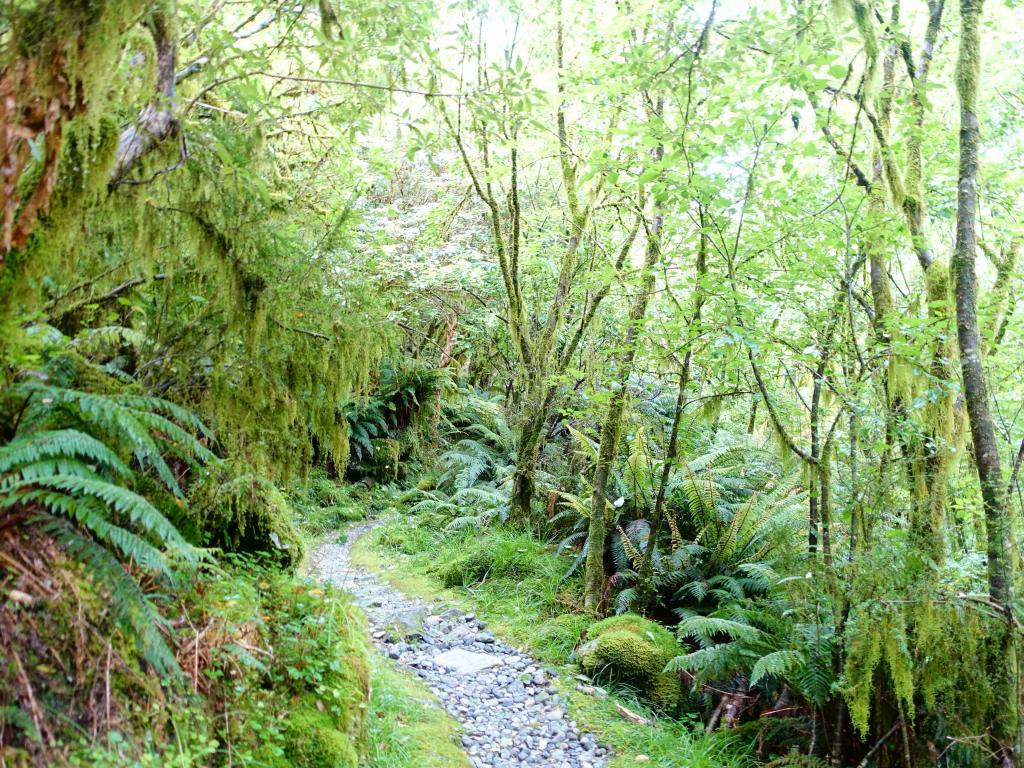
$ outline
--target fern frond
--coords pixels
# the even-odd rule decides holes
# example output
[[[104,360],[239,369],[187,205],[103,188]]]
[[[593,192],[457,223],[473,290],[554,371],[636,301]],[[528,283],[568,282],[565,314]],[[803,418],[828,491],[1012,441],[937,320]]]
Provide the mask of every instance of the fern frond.
[[[694,637],[701,641],[708,641],[719,635],[723,635],[729,638],[750,641],[758,638],[761,634],[759,630],[747,624],[718,617],[708,616],[694,616],[680,623],[677,629],[679,638]]]
[[[16,438],[4,446],[0,446],[0,476],[18,467],[22,467],[46,459],[71,458],[83,458],[105,467],[123,477],[130,475],[130,470],[113,451],[100,441],[90,435],[74,429],[43,431]]]
[[[157,673],[163,675],[180,673],[180,668],[161,631],[165,627],[166,622],[135,581],[109,552],[62,521],[51,519],[42,523],[41,530],[52,538],[72,557],[83,564],[89,574],[99,585],[110,593],[110,608],[115,619],[129,630],[129,636],[134,638],[142,655],[154,668]]]
[[[92,498],[128,517],[131,522],[157,538],[163,544],[179,550],[187,559],[194,560],[191,547],[176,528],[147,500],[126,488],[94,478],[57,475],[28,482],[23,481],[10,487],[7,497],[0,499],[0,508],[7,508],[28,502],[37,502],[49,508],[73,514],[74,509],[66,507],[67,499],[82,497]]]
[[[805,664],[805,658],[800,652],[793,650],[778,650],[761,657],[754,665],[750,674],[749,683],[752,687],[763,678],[770,676],[781,676],[801,667]]]

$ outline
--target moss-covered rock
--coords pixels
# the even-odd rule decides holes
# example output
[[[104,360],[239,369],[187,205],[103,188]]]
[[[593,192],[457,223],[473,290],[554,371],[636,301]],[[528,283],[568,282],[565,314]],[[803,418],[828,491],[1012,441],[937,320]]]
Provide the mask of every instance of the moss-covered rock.
[[[398,480],[401,451],[400,441],[389,438],[379,438],[371,441],[373,451],[366,461],[366,468],[370,476],[375,480],[385,483],[391,483]]]
[[[663,671],[667,663],[681,651],[670,630],[640,616],[625,614],[600,621],[587,629],[587,642],[579,648],[576,658],[582,669],[592,676],[605,678],[631,686],[642,696],[659,708],[670,709],[678,703],[682,687],[677,676]]]
[[[285,755],[291,764],[297,768],[357,768],[359,760],[359,753],[349,736],[335,726],[331,716],[312,707],[304,707],[293,712],[286,721]]]
[[[302,560],[304,553],[303,540],[294,523],[293,511],[287,498],[270,480],[258,474],[241,471],[241,467],[228,465],[218,471],[209,472],[201,483],[192,490],[190,502],[190,514],[202,534],[202,544],[218,547],[228,552],[261,553],[267,555],[284,567],[294,567]]]

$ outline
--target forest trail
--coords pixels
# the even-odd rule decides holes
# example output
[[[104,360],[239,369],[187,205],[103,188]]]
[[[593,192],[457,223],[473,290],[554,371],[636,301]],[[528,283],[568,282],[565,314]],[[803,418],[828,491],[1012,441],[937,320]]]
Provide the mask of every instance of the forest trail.
[[[372,521],[349,528],[345,543],[322,543],[310,554],[311,564],[324,580],[353,594],[368,615],[375,647],[403,668],[422,678],[443,704],[448,713],[463,726],[462,745],[473,766],[481,767],[604,768],[606,752],[590,734],[581,733],[569,717],[551,678],[551,671],[525,654],[495,638],[475,616],[438,600],[432,603],[403,594],[370,572],[351,566],[350,546],[377,525]]]

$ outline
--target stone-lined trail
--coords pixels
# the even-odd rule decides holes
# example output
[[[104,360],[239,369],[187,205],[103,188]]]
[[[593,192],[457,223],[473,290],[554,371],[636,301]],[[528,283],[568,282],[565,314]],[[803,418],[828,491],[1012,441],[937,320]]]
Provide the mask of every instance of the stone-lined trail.
[[[375,645],[397,664],[421,677],[438,697],[449,714],[463,725],[462,745],[472,764],[480,768],[604,768],[607,753],[590,734],[581,733],[569,717],[548,670],[524,653],[495,638],[474,615],[440,602],[431,603],[406,595],[387,584],[375,574],[350,565],[350,545],[375,526],[373,521],[349,528],[346,543],[323,543],[312,552],[311,561],[324,580],[353,594],[368,615]]]

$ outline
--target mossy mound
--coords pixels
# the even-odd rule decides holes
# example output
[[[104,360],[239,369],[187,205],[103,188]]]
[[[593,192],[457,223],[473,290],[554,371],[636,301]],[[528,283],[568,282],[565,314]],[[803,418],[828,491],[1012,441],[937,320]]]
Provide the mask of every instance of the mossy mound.
[[[273,630],[270,641],[279,664],[278,672],[283,678],[275,688],[279,697],[287,697],[290,710],[283,724],[282,737],[285,765],[294,768],[356,768],[368,747],[366,715],[371,693],[369,636],[365,616],[343,593],[297,580],[278,579],[271,582],[264,610],[271,616]]]
[[[304,553],[303,540],[293,521],[293,511],[287,498],[268,478],[252,473],[235,474],[241,468],[228,466],[219,472],[209,472],[202,482],[192,490],[190,503],[191,515],[201,534],[203,544],[220,548],[227,552],[266,554],[283,567],[293,568],[302,560]]]
[[[538,628],[536,636],[538,644],[544,646],[557,658],[567,660],[578,645],[589,627],[595,623],[593,617],[583,614],[565,613],[543,621]]]
[[[336,727],[331,716],[312,707],[304,707],[291,714],[286,723],[285,755],[291,765],[297,768],[357,768],[359,761],[359,754],[350,737]]]
[[[628,685],[655,706],[664,709],[670,709],[677,705],[681,694],[681,685],[677,675],[662,672],[667,663],[681,651],[670,630],[640,616],[627,614],[609,618],[592,625],[587,631],[587,642],[577,651],[577,661],[586,673]]]
[[[399,474],[401,451],[401,446],[398,440],[390,438],[380,438],[371,441],[372,453],[364,463],[369,476],[375,480],[384,483],[392,483],[398,480]]]

